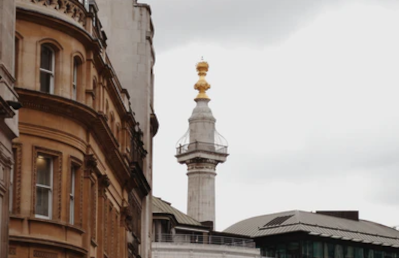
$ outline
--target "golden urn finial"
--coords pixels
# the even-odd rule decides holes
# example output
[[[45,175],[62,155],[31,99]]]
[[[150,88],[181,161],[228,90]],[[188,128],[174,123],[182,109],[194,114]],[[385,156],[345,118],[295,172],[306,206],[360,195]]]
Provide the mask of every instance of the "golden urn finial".
[[[207,62],[205,61],[203,61],[203,57],[199,63],[197,63],[196,69],[198,73],[199,79],[195,85],[194,84],[194,89],[200,91],[195,99],[195,100],[200,99],[209,99],[209,98],[206,93],[206,91],[210,88],[210,84],[205,80],[205,75],[206,77],[209,66]]]

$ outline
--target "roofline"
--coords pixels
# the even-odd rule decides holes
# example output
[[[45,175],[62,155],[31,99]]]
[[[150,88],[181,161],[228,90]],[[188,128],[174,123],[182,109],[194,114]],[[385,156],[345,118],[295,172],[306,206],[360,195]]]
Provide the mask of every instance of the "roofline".
[[[284,227],[296,225],[304,225],[309,226],[322,228],[327,229],[338,230],[340,231],[353,233],[367,235],[372,236],[379,237],[396,240],[399,240],[399,238],[398,237],[394,237],[376,234],[373,234],[365,232],[350,230],[337,228],[333,227],[323,226],[315,224],[303,223],[304,222],[300,222],[296,223],[286,224],[282,225],[274,226],[259,228],[259,231],[264,230],[268,230],[268,229]],[[311,233],[313,231],[303,230],[296,230],[294,231],[287,232],[285,233],[295,232],[299,232],[299,231]],[[358,221],[362,221],[364,220],[360,220]]]

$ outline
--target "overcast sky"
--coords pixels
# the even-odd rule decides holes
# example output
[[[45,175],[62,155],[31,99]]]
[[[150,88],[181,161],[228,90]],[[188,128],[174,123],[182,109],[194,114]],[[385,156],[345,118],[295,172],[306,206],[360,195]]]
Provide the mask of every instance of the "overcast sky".
[[[361,218],[392,226],[399,224],[399,0],[153,0],[146,0],[152,7],[155,30],[156,65],[155,70],[155,108],[161,126],[154,140],[154,195],[170,202],[177,208],[186,213],[187,191],[186,167],[177,163],[175,155],[175,144],[188,128],[188,120],[195,105],[194,99],[196,95],[193,86],[197,80],[195,65],[203,55],[210,65],[207,81],[213,86],[207,93],[212,100],[209,104],[217,121],[216,128],[229,142],[229,156],[226,163],[218,165],[216,181],[216,226],[219,231],[241,220],[258,215],[296,209],[308,211],[346,209],[359,210]]]

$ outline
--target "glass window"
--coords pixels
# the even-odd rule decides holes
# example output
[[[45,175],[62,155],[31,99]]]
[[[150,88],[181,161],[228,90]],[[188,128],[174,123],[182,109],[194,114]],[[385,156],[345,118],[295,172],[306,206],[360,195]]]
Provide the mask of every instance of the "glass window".
[[[364,258],[364,253],[363,248],[359,248],[358,247],[354,248],[354,254],[355,258]]]
[[[351,246],[344,246],[344,254],[345,258],[354,258],[354,248]]]
[[[365,249],[364,252],[364,257],[367,258],[374,258],[374,251],[371,249]]]
[[[324,243],[324,258],[335,258],[335,249],[334,244],[328,243]]]
[[[300,248],[299,242],[291,242],[287,244],[287,258],[299,258],[300,256]]]
[[[323,258],[323,246],[321,242],[313,242],[313,257],[316,258]]]
[[[79,63],[77,59],[78,58],[74,58],[73,71],[73,75],[72,92],[72,99],[75,100],[77,99],[77,86],[78,70]]]
[[[51,219],[52,195],[52,188],[53,166],[53,158],[39,154],[36,160],[37,169],[36,192],[36,200],[35,209],[36,217],[43,218]]]
[[[374,258],[384,258],[384,252],[382,251],[374,251]]]
[[[52,94],[54,93],[54,52],[49,46],[43,45],[41,47],[40,72],[40,91]]]
[[[76,168],[73,166],[72,165],[71,172],[70,189],[70,194],[69,192],[70,198],[70,224],[74,224],[74,213],[75,201],[74,203],[75,197],[75,182]]]
[[[313,245],[312,241],[303,241],[302,244],[302,249],[301,247],[302,253],[302,257],[305,258],[312,258],[313,256]]]
[[[279,244],[281,245],[277,245],[276,256],[278,258],[287,258],[286,250],[286,246],[283,244]]]

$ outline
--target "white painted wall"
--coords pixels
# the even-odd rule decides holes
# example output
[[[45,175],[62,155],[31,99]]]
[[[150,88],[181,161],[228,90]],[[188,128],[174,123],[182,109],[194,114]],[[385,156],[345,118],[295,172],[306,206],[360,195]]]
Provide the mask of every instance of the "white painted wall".
[[[159,243],[153,243],[152,245],[153,257],[156,258],[197,258],[245,258],[249,257],[254,258],[260,258],[260,249],[254,248],[236,247],[232,246],[214,245],[193,244]]]

